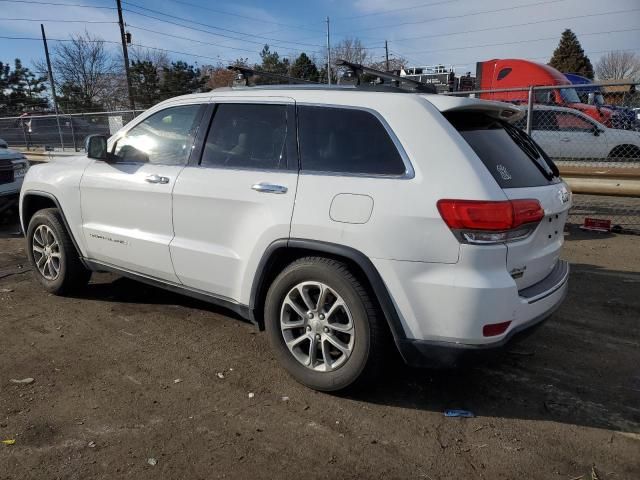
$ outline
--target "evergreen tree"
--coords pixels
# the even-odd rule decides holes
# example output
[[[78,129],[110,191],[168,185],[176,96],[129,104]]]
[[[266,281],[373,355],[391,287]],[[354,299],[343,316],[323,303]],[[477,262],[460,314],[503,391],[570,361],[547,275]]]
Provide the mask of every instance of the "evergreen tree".
[[[160,78],[158,74],[158,68],[149,60],[136,61],[134,60],[131,65],[130,70],[132,85],[132,93],[134,97],[136,105],[140,108],[148,108],[161,101],[160,82]]]
[[[293,63],[291,67],[290,71],[291,76],[294,77],[311,81],[316,82],[319,80],[319,74],[318,70],[316,66],[308,56],[303,52]]]
[[[175,96],[199,92],[204,90],[208,79],[201,75],[200,69],[181,61],[171,63],[170,67],[163,67],[163,79],[160,90],[161,98],[170,98]]]
[[[40,76],[36,76],[30,69],[23,66],[20,59],[15,59],[13,70],[9,64],[4,64],[0,62],[0,110],[6,114],[17,114],[29,111],[45,110],[48,106],[48,100],[42,95],[46,90],[46,77]]]
[[[563,73],[575,73],[586,77],[590,79],[594,79],[594,70],[590,60],[586,55],[577,37],[570,29],[566,29],[562,34],[558,47],[555,50],[549,64],[551,66]]]
[[[262,62],[254,67],[256,71],[263,71],[285,76],[289,75],[290,64],[288,58],[281,59],[277,52],[271,52],[269,46],[266,44],[260,54]],[[282,83],[281,80],[271,78],[264,76],[266,77],[259,77],[255,79],[255,84],[275,84]]]

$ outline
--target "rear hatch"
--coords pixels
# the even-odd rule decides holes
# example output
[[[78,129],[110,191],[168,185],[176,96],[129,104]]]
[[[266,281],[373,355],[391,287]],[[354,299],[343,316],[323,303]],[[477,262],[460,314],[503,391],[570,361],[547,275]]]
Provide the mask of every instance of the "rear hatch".
[[[544,212],[544,216],[533,232],[526,238],[505,243],[507,250],[506,267],[520,290],[539,282],[549,275],[558,261],[563,243],[563,231],[571,203],[570,193],[566,185],[560,178],[557,168],[549,158],[528,135],[505,121],[504,112],[491,107],[485,112],[476,107],[472,110],[458,109],[442,112],[445,116],[472,148],[480,160],[491,174],[509,200],[533,199],[539,202]],[[515,113],[511,118],[518,118]]]

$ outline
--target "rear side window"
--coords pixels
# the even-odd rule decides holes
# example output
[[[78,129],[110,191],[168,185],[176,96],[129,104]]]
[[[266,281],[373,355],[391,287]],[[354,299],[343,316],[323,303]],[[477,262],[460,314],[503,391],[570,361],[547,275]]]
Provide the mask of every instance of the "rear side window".
[[[515,188],[541,186],[559,182],[558,172],[557,168],[549,158],[526,133],[514,126],[493,118],[485,114],[476,112],[447,112],[445,116],[464,138],[492,175],[501,188]]]
[[[302,170],[338,173],[380,175],[401,175],[405,173],[406,167],[400,154],[382,123],[372,113],[362,110],[332,107],[299,106],[298,111],[299,139]]]
[[[222,103],[217,106],[206,141],[201,163],[202,166],[214,166],[234,168],[265,169],[282,169],[287,168],[287,105],[257,104],[244,104]],[[295,150],[291,156],[295,159]]]

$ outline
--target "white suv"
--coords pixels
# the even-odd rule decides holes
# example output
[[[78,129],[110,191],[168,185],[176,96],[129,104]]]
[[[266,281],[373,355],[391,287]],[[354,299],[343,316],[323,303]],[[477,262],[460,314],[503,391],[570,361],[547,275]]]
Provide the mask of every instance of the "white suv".
[[[425,94],[378,92],[355,88],[238,88],[180,97],[158,104],[109,139],[93,135],[87,142],[88,156],[55,161],[29,170],[21,196],[21,220],[27,236],[27,251],[40,281],[48,291],[59,294],[86,284],[92,271],[107,270],[225,306],[265,329],[280,363],[299,381],[317,390],[339,390],[372,379],[383,361],[387,346],[393,345],[410,365],[454,365],[468,353],[494,350],[522,331],[540,323],[559,306],[567,290],[568,265],[559,258],[571,195],[552,162],[520,131],[503,120],[522,114],[514,105]]]

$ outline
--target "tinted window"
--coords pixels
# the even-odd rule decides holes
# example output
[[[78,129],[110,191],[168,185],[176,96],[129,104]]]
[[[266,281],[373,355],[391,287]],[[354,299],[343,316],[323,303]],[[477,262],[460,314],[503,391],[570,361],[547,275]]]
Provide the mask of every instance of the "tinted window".
[[[497,80],[501,80],[511,73],[512,69],[507,67],[508,68],[504,68],[498,73]]]
[[[201,163],[204,166],[224,166],[232,168],[278,169],[287,168],[287,106],[283,105],[253,104],[219,104],[216,109],[207,138]]]
[[[490,172],[501,188],[515,188],[548,185],[559,181],[557,168],[528,135],[516,127],[481,113],[465,112],[451,112],[444,115],[453,125],[467,142]]]
[[[362,110],[328,107],[300,106],[298,110],[298,118],[300,151],[303,170],[312,171],[367,174],[400,175],[405,173],[406,168],[398,151],[383,125],[373,114]]]
[[[188,160],[199,117],[201,105],[187,105],[168,108],[152,115],[128,131],[126,135],[118,140],[115,146],[114,153],[117,157],[117,161],[148,163],[170,165],[183,165]]]

